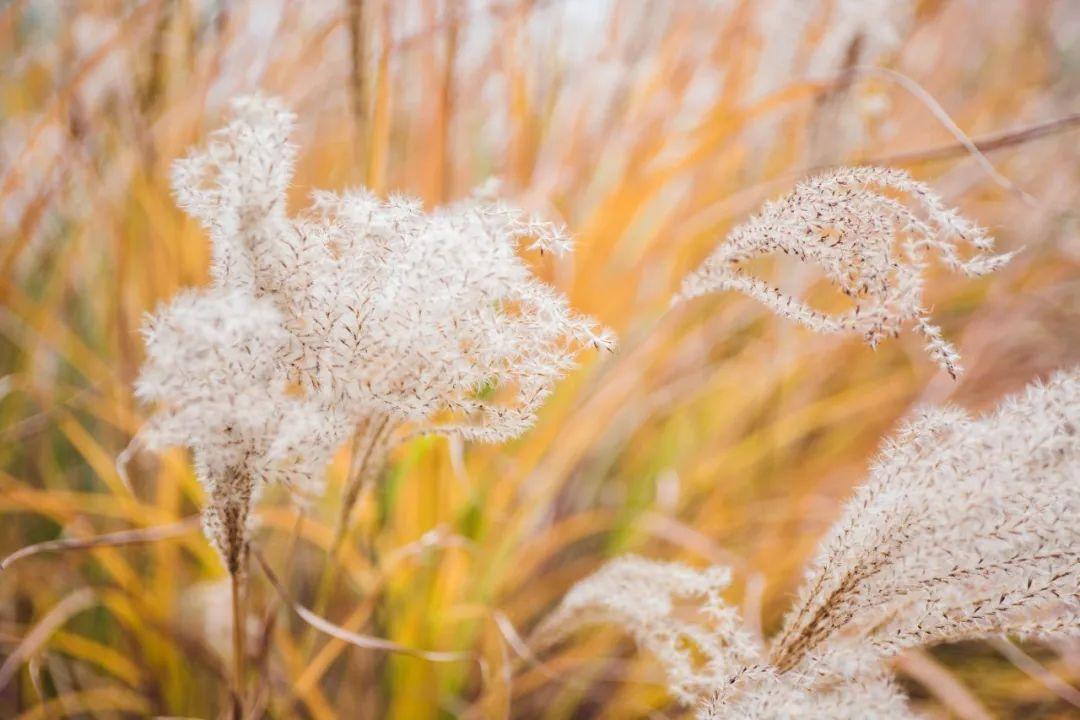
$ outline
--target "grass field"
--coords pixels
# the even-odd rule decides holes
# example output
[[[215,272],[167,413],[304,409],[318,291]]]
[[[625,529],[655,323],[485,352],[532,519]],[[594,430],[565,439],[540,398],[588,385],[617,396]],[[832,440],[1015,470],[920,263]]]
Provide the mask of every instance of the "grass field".
[[[954,402],[974,411],[1080,357],[1080,7],[1071,2],[924,0],[858,12],[842,2],[597,0],[360,0],[311,3],[171,0],[62,2],[8,0],[0,11],[0,557],[37,542],[170,525],[158,542],[40,552],[0,572],[0,717],[216,717],[229,708],[229,578],[195,521],[203,495],[185,452],[138,453],[127,463],[128,487],[115,462],[148,415],[132,395],[142,357],[141,317],[182,288],[207,283],[210,253],[207,235],[172,202],[168,165],[220,124],[228,98],[258,89],[282,97],[298,115],[299,166],[290,197],[299,207],[311,189],[366,185],[379,194],[407,192],[436,207],[497,174],[513,199],[567,223],[577,243],[572,257],[528,256],[537,273],[620,337],[615,353],[584,352],[527,435],[499,446],[425,437],[396,449],[383,479],[360,499],[322,615],[345,629],[419,648],[470,652],[483,661],[440,662],[361,648],[314,630],[287,608],[262,573],[252,569],[247,627],[249,712],[277,718],[456,717],[583,718],[690,717],[666,696],[658,665],[614,631],[595,631],[544,653],[541,665],[519,658],[510,625],[524,638],[573,583],[619,552],[731,565],[736,577],[729,599],[766,630],[776,627],[805,560],[864,472],[879,442],[917,403]],[[904,167],[993,233],[1003,250],[1022,250],[1004,270],[975,281],[932,269],[927,290],[933,316],[963,355],[968,372],[955,382],[924,356],[919,339],[906,333],[871,350],[858,339],[812,334],[731,293],[668,308],[680,282],[733,226],[817,168],[857,162]],[[917,707],[932,717],[1068,718],[1080,711],[1038,673],[1080,682],[1080,645],[1027,644],[1024,668],[990,644],[966,643],[903,655],[896,666]],[[260,504],[256,544],[292,598],[315,606],[349,457],[345,448],[330,469],[328,492],[302,515],[279,488]],[[839,302],[810,268],[777,261],[760,269],[827,308]]]

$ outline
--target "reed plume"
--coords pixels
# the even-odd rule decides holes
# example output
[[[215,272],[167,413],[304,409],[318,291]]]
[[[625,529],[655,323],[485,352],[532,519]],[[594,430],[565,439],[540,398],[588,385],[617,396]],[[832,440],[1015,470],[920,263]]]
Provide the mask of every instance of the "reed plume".
[[[869,475],[823,542],[780,633],[766,645],[756,642],[720,597],[729,576],[724,568],[696,570],[680,564],[621,557],[574,587],[536,634],[550,644],[583,626],[600,621],[621,624],[664,664],[672,694],[687,704],[698,704],[700,718],[887,718],[911,716],[881,661],[907,648],[1008,634],[1040,638],[1075,636],[1080,628],[1080,535],[1080,368],[1073,368],[1004,401],[995,412],[976,419],[957,409],[925,410],[884,446]],[[678,614],[672,598],[699,599],[701,622],[692,622]]]
[[[572,243],[561,225],[543,221],[497,199],[490,183],[459,203],[425,213],[419,201],[398,195],[384,201],[362,189],[340,193],[314,191],[310,208],[294,218],[287,215],[287,195],[297,151],[289,141],[295,118],[279,100],[250,95],[232,102],[233,120],[214,133],[207,147],[173,163],[172,184],[178,203],[210,232],[213,250],[211,287],[182,294],[145,323],[148,359],[138,380],[138,395],[161,409],[140,436],[153,449],[175,444],[190,447],[209,498],[203,512],[205,532],[221,554],[234,583],[234,633],[240,633],[243,611],[240,599],[249,547],[253,506],[266,483],[280,480],[308,493],[319,484],[331,455],[349,435],[356,434],[353,466],[344,491],[331,555],[338,548],[360,489],[381,470],[395,437],[435,432],[495,443],[523,432],[581,347],[611,348],[613,339],[590,319],[571,312],[565,297],[535,278],[518,253],[518,246],[558,254],[568,252]],[[242,663],[243,643],[237,634],[236,661]],[[237,687],[242,686],[242,664],[237,664]]]
[[[159,408],[139,436],[152,449],[183,445],[192,449],[197,473],[209,496],[203,514],[205,533],[220,553],[231,575],[243,574],[249,545],[252,508],[265,485],[276,481],[300,488],[308,487],[321,475],[331,455],[342,440],[342,421],[327,407],[290,393],[284,369],[274,361],[287,342],[277,310],[268,301],[255,298],[244,291],[219,289],[183,292],[146,320],[143,330],[148,355],[135,387],[139,398]]]
[[[467,199],[426,213],[418,200],[398,195],[383,201],[362,188],[341,193],[314,191],[310,207],[294,218],[287,214],[286,192],[293,173],[297,149],[288,141],[296,118],[278,100],[254,96],[235,100],[232,120],[215,134],[208,146],[175,163],[172,182],[179,204],[206,227],[214,244],[214,286],[244,289],[279,309],[286,338],[276,358],[306,395],[357,428],[357,464],[348,483],[342,510],[346,518],[361,485],[378,473],[395,439],[418,433],[456,434],[468,439],[497,443],[527,429],[557,380],[572,366],[579,348],[612,348],[613,339],[590,319],[574,313],[563,296],[536,278],[518,253],[518,246],[563,255],[572,245],[564,227],[535,217],[494,197],[498,186],[488,183]]]
[[[344,425],[329,407],[291,393],[283,367],[275,360],[287,341],[280,315],[269,301],[253,297],[247,290],[219,288],[183,292],[147,320],[143,329],[148,354],[135,388],[140,399],[157,406],[157,411],[138,437],[152,449],[184,445],[193,451],[197,475],[208,496],[202,512],[204,532],[220,554],[231,579],[234,678],[232,715],[238,719],[243,713],[246,614],[244,592],[255,503],[267,483],[277,481],[296,486],[308,486],[319,477],[342,438]]]
[[[962,370],[957,352],[932,322],[923,304],[924,272],[932,250],[949,269],[973,277],[993,272],[1011,259],[1012,253],[992,255],[993,239],[986,232],[946,206],[930,188],[901,170],[871,167],[851,167],[830,171],[802,182],[786,197],[766,204],[756,216],[735,228],[695,272],[685,278],[675,303],[711,293],[736,290],[757,300],[779,315],[821,333],[858,333],[872,347],[888,336],[896,336],[910,322],[923,336],[928,354],[955,379]],[[855,304],[850,310],[835,315],[822,312],[745,271],[744,265],[753,258],[781,253],[817,266],[834,285]],[[968,243],[977,251],[966,259],[961,255],[960,244]],[[887,190],[909,198],[913,208],[887,194]]]

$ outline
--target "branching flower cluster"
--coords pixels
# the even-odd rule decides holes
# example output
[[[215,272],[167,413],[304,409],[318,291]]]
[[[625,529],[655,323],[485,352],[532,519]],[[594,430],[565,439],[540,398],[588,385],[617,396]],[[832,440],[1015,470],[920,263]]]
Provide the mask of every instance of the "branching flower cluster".
[[[159,410],[139,435],[151,449],[185,445],[193,450],[197,473],[209,496],[203,519],[206,533],[220,552],[230,572],[236,574],[244,565],[252,508],[263,486],[274,481],[307,488],[317,479],[348,428],[332,409],[289,392],[288,379],[276,359],[289,341],[281,326],[281,316],[271,303],[241,291],[216,288],[205,291],[185,291],[147,320],[143,330],[148,355],[135,388],[140,400],[158,405]]]
[[[205,148],[174,164],[172,180],[178,203],[209,230],[213,245],[212,287],[177,300],[148,323],[149,362],[140,381],[141,396],[167,408],[149,434],[159,442],[192,446],[214,507],[218,494],[239,507],[221,529],[208,518],[210,536],[243,534],[231,523],[247,516],[258,487],[265,479],[294,479],[282,461],[294,462],[307,478],[320,478],[327,452],[356,431],[358,456],[364,459],[346,491],[345,505],[354,502],[361,483],[378,471],[394,439],[423,432],[454,433],[468,439],[499,442],[522,433],[533,421],[539,407],[584,346],[610,347],[613,340],[590,319],[574,313],[563,296],[537,279],[517,252],[520,244],[542,252],[567,253],[571,243],[563,227],[536,219],[485,194],[427,213],[417,200],[398,196],[382,201],[365,190],[313,193],[311,206],[295,218],[287,214],[287,195],[297,152],[289,141],[295,117],[276,100],[249,96],[233,102],[233,118]],[[311,421],[296,422],[296,413],[309,413]]]
[[[612,340],[588,319],[572,313],[564,297],[535,278],[516,252],[522,240],[542,251],[565,253],[571,245],[563,227],[528,217],[522,211],[480,196],[427,214],[415,199],[398,196],[384,202],[364,190],[342,193],[315,191],[311,207],[295,219],[286,214],[286,191],[292,175],[296,150],[288,143],[294,117],[273,99],[245,98],[234,103],[235,117],[205,150],[175,163],[173,182],[179,204],[207,227],[214,241],[214,283],[271,299],[282,314],[290,342],[281,360],[305,390],[360,417],[382,414],[395,423],[414,422],[423,430],[455,431],[474,439],[501,441],[523,432],[557,379],[572,365],[575,351],[584,346],[610,347]],[[440,424],[440,414],[447,413],[457,422]]]
[[[620,558],[572,589],[539,633],[556,641],[585,624],[604,621],[623,625],[666,666],[672,693],[684,702],[698,704],[701,718],[895,718],[912,716],[880,661],[907,648],[1005,634],[1035,637],[1074,635],[1080,630],[1080,439],[1080,368],[1074,368],[1005,401],[995,412],[976,420],[957,410],[930,410],[908,425],[883,450],[869,476],[823,543],[779,635],[765,647],[754,642],[719,596],[728,580],[724,569],[697,571],[679,564]],[[702,622],[680,619],[672,598],[700,598]]]
[[[922,299],[928,251],[936,251],[942,262],[952,270],[972,277],[992,272],[1009,261],[1011,254],[991,255],[993,240],[984,231],[945,206],[933,191],[901,170],[870,167],[840,168],[801,182],[789,196],[766,204],[757,215],[735,229],[698,269],[684,280],[677,302],[714,292],[739,291],[759,301],[779,315],[817,331],[829,333],[851,332],[860,334],[872,347],[888,336],[895,336],[910,321],[923,336],[930,356],[955,378],[961,370],[958,354],[929,318]],[[849,311],[835,315],[821,312],[744,271],[745,264],[753,258],[782,253],[816,265],[855,304]],[[978,252],[964,260],[958,246],[964,241]],[[911,199],[915,209],[887,194],[888,190]]]

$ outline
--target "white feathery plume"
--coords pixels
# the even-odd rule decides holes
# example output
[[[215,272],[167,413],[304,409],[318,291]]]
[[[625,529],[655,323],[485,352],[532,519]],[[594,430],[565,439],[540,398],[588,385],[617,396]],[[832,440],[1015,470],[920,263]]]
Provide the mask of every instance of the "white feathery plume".
[[[201,295],[184,294],[152,321],[147,331],[150,359],[140,381],[140,394],[167,407],[144,436],[192,447],[213,501],[207,511],[208,532],[233,564],[234,541],[221,535],[245,526],[259,487],[267,480],[319,479],[332,447],[355,432],[355,462],[343,498],[342,519],[346,518],[362,486],[379,473],[398,431],[455,433],[469,439],[501,442],[530,427],[540,406],[584,346],[612,347],[611,335],[571,310],[564,296],[538,280],[518,254],[519,244],[542,252],[567,253],[571,244],[564,227],[540,220],[494,199],[491,184],[471,199],[427,213],[415,199],[398,196],[383,201],[363,189],[342,193],[314,191],[310,208],[294,218],[287,213],[287,195],[297,151],[288,140],[296,117],[278,100],[251,95],[232,102],[232,121],[214,133],[206,147],[173,164],[172,182],[177,202],[211,233],[213,285]],[[229,512],[222,528],[214,515]]]
[[[880,453],[867,483],[860,487],[843,516],[823,542],[797,602],[773,648],[772,660],[781,669],[795,666],[805,654],[833,641],[855,635],[883,656],[909,647],[1007,633],[1038,635],[1080,631],[1080,391],[1080,368],[1055,375],[1049,382],[1030,386],[1023,394],[1005,400],[995,412],[977,420],[956,409],[929,410],[901,431]]]
[[[698,703],[699,718],[775,719],[801,717],[839,720],[912,717],[880,660],[907,648],[1005,634],[1054,638],[1080,634],[1080,464],[1080,366],[1005,400],[996,411],[976,420],[956,409],[925,412],[885,446],[870,475],[824,541],[779,635],[766,648],[756,647],[718,596],[726,584],[726,570],[713,568],[697,572],[681,566],[633,558],[617,560],[576,586],[537,634],[557,640],[588,622],[614,622],[624,626],[665,665],[673,694],[685,703]],[[677,618],[671,600],[675,596],[704,598],[704,614],[722,621],[710,629]],[[692,657],[705,657],[705,663],[692,664]]]
[[[736,611],[724,604],[721,594],[730,584],[730,571],[723,567],[711,567],[699,571],[678,562],[656,562],[628,554],[614,560],[571,589],[555,612],[533,634],[547,647],[583,627],[600,622],[612,622],[624,627],[639,645],[648,649],[665,667],[672,693],[681,700],[689,703],[706,693],[744,664],[761,655],[761,647],[751,635],[743,630]],[[707,621],[697,622],[679,617],[676,612],[678,601],[698,601]]]
[[[699,700],[697,716],[703,720],[788,720],[792,718],[803,720],[915,720],[916,716],[908,706],[906,699],[887,671],[880,663],[855,649],[837,649],[807,667],[781,673],[766,663],[751,665],[714,686],[708,694]]]
[[[536,411],[583,346],[611,347],[612,338],[592,321],[571,311],[564,297],[537,279],[517,253],[519,244],[551,253],[566,253],[571,243],[563,227],[530,217],[519,209],[479,196],[427,213],[415,199],[399,196],[383,201],[364,190],[341,193],[315,191],[310,208],[295,218],[287,216],[285,192],[293,172],[295,150],[288,141],[294,118],[278,101],[251,96],[234,102],[232,122],[217,132],[208,147],[175,164],[173,181],[179,203],[210,230],[215,247],[214,278],[217,285],[250,288],[257,296],[270,298],[282,313],[290,341],[284,357],[296,382],[362,423],[373,418],[391,428],[409,424],[419,431],[454,432],[472,440],[501,441],[518,435],[534,421]]]
[[[341,443],[343,423],[332,410],[288,392],[286,375],[276,359],[287,341],[277,310],[268,301],[256,299],[243,290],[184,291],[146,320],[143,330],[148,355],[135,386],[138,398],[157,407],[157,412],[139,435],[152,450],[181,445],[192,449],[198,477],[209,497],[203,515],[205,533],[219,550],[230,573],[242,572],[250,533],[251,510],[264,485],[274,481],[307,488],[322,472],[334,449]]]
[[[685,280],[674,303],[711,293],[737,290],[759,301],[781,316],[822,333],[858,332],[871,347],[911,322],[924,337],[929,355],[955,378],[961,371],[957,352],[930,320],[922,300],[927,251],[935,251],[946,267],[972,277],[995,271],[1011,259],[1011,254],[992,255],[993,238],[944,204],[929,187],[900,170],[871,167],[836,168],[802,182],[786,197],[766,204],[758,214],[730,232],[725,241]],[[823,313],[744,271],[743,265],[752,258],[783,253],[818,266],[832,283],[855,303],[851,310],[837,314]],[[961,258],[959,243],[967,242],[977,251],[967,259]],[[883,192],[899,193],[910,199],[915,209]]]

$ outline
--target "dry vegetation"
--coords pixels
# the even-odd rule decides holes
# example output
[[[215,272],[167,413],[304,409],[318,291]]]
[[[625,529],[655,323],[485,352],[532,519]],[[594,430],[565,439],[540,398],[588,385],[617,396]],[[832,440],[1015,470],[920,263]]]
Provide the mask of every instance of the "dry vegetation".
[[[754,642],[778,632],[807,567],[885,438],[918,405],[950,402],[978,414],[1037,379],[1080,362],[1080,150],[1080,12],[1073,2],[658,0],[327,0],[314,3],[164,0],[70,3],[11,0],[0,9],[0,558],[27,547],[0,570],[0,717],[225,717],[240,703],[249,717],[439,717],[604,718],[693,716],[669,696],[662,666],[612,630],[590,631],[553,645],[532,635],[573,585],[621,553],[732,569],[684,576],[695,594],[710,593],[738,612]],[[553,254],[521,242],[522,265],[620,338],[617,352],[580,351],[525,434],[526,416],[496,443],[413,434],[403,423],[392,443],[367,419],[331,460],[326,490],[301,503],[281,485],[267,487],[253,517],[243,627],[231,623],[229,574],[197,520],[208,499],[188,453],[129,445],[152,414],[134,393],[148,351],[139,332],[146,314],[187,288],[209,286],[214,259],[207,231],[175,204],[169,167],[227,119],[229,99],[258,90],[280,97],[296,114],[297,167],[287,191],[290,216],[306,206],[312,190],[366,186],[380,198],[407,192],[429,209],[457,202],[494,174],[508,200],[568,226],[574,252]],[[862,208],[926,207],[925,187],[985,229],[1011,261],[982,278],[948,271],[984,268],[967,247],[989,248],[970,225],[952,224],[959,241],[912,247],[909,292],[896,296],[870,287],[882,266],[837,271],[828,227],[813,251],[756,240],[763,206],[833,165],[889,165],[923,182],[858,196]],[[1079,712],[1080,644],[996,639],[903,650],[890,661],[914,708],[932,717],[1071,718]],[[794,320],[826,318],[855,335],[817,334],[732,291],[671,305],[683,281],[728,239],[746,241],[708,289],[740,289],[762,298],[807,298]],[[378,442],[386,470],[356,484],[358,457]],[[273,347],[256,311],[235,329]],[[295,404],[305,378],[292,377],[278,400]],[[884,248],[893,238],[871,222],[857,226]],[[452,421],[440,404],[410,421]],[[402,375],[422,383],[431,369],[419,362]],[[236,670],[245,676],[243,703],[232,696]],[[232,653],[236,628],[246,649],[240,664]],[[952,380],[956,348],[966,372]]]

